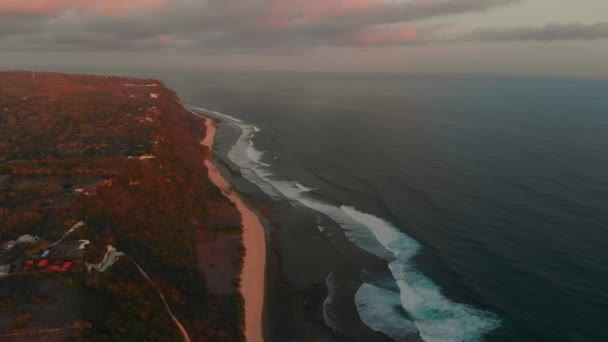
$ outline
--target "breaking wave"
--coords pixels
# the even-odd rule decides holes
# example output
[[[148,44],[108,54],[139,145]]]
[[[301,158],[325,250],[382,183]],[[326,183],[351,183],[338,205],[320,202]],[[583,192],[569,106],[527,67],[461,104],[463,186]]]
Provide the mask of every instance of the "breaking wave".
[[[389,223],[375,216],[358,211],[354,208],[343,206],[343,210],[352,218],[371,230],[380,243],[393,254],[394,258],[389,263],[389,268],[400,290],[398,299],[404,309],[413,321],[423,339],[430,342],[441,341],[481,341],[484,334],[498,327],[500,322],[493,314],[479,310],[464,304],[452,302],[442,294],[440,288],[414,267],[411,260],[421,248],[418,242],[400,231]],[[387,296],[386,290],[378,289],[370,284],[364,284],[357,293],[357,297],[369,297],[380,299]],[[371,320],[370,327],[374,328],[373,324],[382,324],[383,316],[374,316],[381,321]],[[392,331],[388,330],[382,330],[387,334]]]
[[[299,189],[305,192],[310,192],[315,190],[317,189],[311,188],[309,188],[297,182],[294,182],[294,185]]]
[[[359,288],[355,296],[355,303],[362,321],[373,330],[381,332],[398,341],[402,341],[411,340],[419,334],[419,331],[415,324],[401,313],[399,299],[394,292],[366,283]]]
[[[501,321],[493,314],[464,304],[453,302],[443,295],[439,287],[414,267],[411,259],[417,254],[421,247],[417,241],[400,231],[390,223],[373,215],[362,212],[351,206],[339,206],[308,195],[314,190],[274,172],[269,164],[263,162],[264,153],[255,148],[253,138],[261,129],[228,115],[200,108],[194,108],[210,116],[220,119],[241,131],[241,135],[228,154],[229,160],[239,167],[244,178],[259,186],[261,190],[275,199],[286,199],[296,205],[302,205],[325,215],[340,225],[348,239],[361,248],[387,261],[390,270],[399,290],[397,292],[378,287],[372,284],[363,284],[356,293],[355,302],[361,320],[372,329],[383,333],[397,340],[404,340],[418,332],[425,341],[431,342],[464,341],[470,342],[482,340],[484,334],[498,327]],[[331,274],[328,278],[329,295],[324,303],[324,308],[331,306],[335,290],[331,285]],[[334,320],[327,312],[323,312],[328,326],[334,326]],[[324,227],[318,226],[322,232]]]

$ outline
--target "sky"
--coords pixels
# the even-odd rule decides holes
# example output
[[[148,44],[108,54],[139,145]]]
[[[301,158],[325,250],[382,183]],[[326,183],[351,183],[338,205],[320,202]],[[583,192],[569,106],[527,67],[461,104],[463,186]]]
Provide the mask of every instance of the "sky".
[[[608,78],[608,0],[0,0],[0,69],[40,69],[66,66],[91,67],[171,67],[228,70],[352,71],[384,71],[568,76],[581,77]]]

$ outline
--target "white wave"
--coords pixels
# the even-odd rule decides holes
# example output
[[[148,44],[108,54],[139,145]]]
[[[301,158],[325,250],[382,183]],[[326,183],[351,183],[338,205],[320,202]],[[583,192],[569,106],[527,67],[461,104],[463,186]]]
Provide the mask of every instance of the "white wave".
[[[256,149],[255,147],[252,139],[249,139],[249,146],[246,151],[247,157],[251,160],[261,164],[262,165],[267,167],[271,166],[261,161],[264,154],[263,152]]]
[[[412,265],[400,262],[396,260],[388,265],[400,289],[400,301],[408,313],[413,317],[423,339],[429,342],[472,341],[482,341],[484,333],[491,331],[499,326],[500,322],[493,314],[485,312],[464,304],[452,302],[443,295],[438,287],[428,278],[414,269]]]
[[[389,223],[375,216],[358,211],[354,207],[346,206],[342,206],[341,208],[347,215],[371,230],[378,241],[386,248],[391,251],[395,258],[399,258],[408,259],[412,257],[419,251],[420,247],[419,243],[400,231]]]
[[[360,290],[359,303],[386,303],[390,301],[398,303],[410,316],[423,339],[428,342],[459,341],[471,342],[481,340],[484,334],[498,327],[500,322],[494,315],[463,304],[453,302],[441,294],[440,289],[432,281],[417,270],[411,262],[411,258],[417,254],[421,247],[419,243],[386,221],[373,215],[361,212],[350,206],[338,206],[319,200],[314,200],[304,194],[312,190],[292,180],[282,179],[271,170],[268,164],[261,162],[261,154],[253,153],[248,149],[253,148],[251,141],[256,132],[255,127],[225,114],[207,111],[209,115],[227,119],[227,121],[241,130],[242,134],[228,154],[228,158],[239,167],[245,179],[259,186],[261,190],[275,199],[284,198],[326,215],[341,226],[348,239],[361,248],[389,262],[389,267],[401,293],[398,293],[378,288],[370,284],[364,284]],[[383,318],[384,323],[378,321],[378,307],[370,304],[357,305],[361,319],[373,329],[377,328],[389,336],[399,336],[412,333],[410,328],[403,324],[404,316],[395,310],[385,313],[390,315]]]
[[[322,202],[305,198],[297,198],[298,201],[307,207],[324,214],[340,225],[348,239],[361,248],[387,261],[391,261],[395,258],[390,251],[385,248],[376,238],[372,232],[364,226],[347,215],[341,208],[331,204],[327,204]]]
[[[327,215],[343,227],[348,238],[362,248],[388,261],[394,260],[392,254],[381,245],[370,231],[354,220],[336,206],[302,197],[302,194],[311,190],[292,180],[282,180],[278,179],[268,165],[260,161],[260,156],[251,153],[251,140],[255,133],[254,126],[238,121],[225,114],[207,111],[209,115],[219,118],[228,118],[231,124],[240,129],[242,133],[235,144],[228,153],[229,160],[239,167],[244,178],[260,187],[259,188],[274,199],[286,198],[295,203],[300,204]]]
[[[244,124],[241,120],[226,114],[210,110],[200,107],[192,107],[193,109],[198,110],[209,116],[224,121],[242,132],[235,144],[228,153],[228,157],[231,162],[238,166],[243,177],[250,182],[256,184],[273,199],[279,199],[283,197],[268,183],[263,181],[262,177],[271,177],[272,173],[268,168],[269,165],[262,162],[263,152],[256,149],[252,140],[256,132],[254,125]],[[267,169],[256,169],[261,166]]]
[[[419,330],[423,339],[430,342],[441,341],[477,341],[482,339],[484,333],[492,330],[498,326],[499,322],[492,314],[484,312],[463,304],[455,303],[443,296],[439,287],[417,270],[411,263],[411,258],[415,256],[420,249],[419,243],[396,228],[389,223],[377,217],[358,211],[354,207],[343,206],[342,209],[350,216],[370,229],[383,246],[393,253],[396,259],[389,263],[389,268],[400,289],[399,299],[403,308],[410,314]]]
[[[356,293],[355,298],[355,303],[359,312],[362,321],[373,330],[383,333],[397,341],[408,341],[417,336],[419,332],[415,324],[402,315],[399,311],[400,302],[398,297],[392,292],[366,283],[361,286]]]
[[[196,111],[199,111],[209,115],[221,118],[226,119],[233,122],[240,123],[243,121],[239,119],[216,111],[211,110],[201,107],[190,107]]]
[[[294,184],[296,187],[304,192],[310,192],[315,190],[317,189],[311,188],[309,188],[305,186],[298,182],[294,182]]]

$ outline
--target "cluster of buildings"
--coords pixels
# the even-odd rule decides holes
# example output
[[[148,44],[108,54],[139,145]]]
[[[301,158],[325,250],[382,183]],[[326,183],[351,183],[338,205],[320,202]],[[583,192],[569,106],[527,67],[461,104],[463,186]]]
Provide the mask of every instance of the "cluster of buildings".
[[[88,241],[84,240],[61,240],[56,243],[49,245],[47,241],[42,240],[36,236],[27,235],[23,235],[16,240],[5,242],[0,249],[0,277],[16,274],[22,274],[28,272],[40,272],[44,271],[59,272],[64,272],[78,269],[82,265],[85,247]]]

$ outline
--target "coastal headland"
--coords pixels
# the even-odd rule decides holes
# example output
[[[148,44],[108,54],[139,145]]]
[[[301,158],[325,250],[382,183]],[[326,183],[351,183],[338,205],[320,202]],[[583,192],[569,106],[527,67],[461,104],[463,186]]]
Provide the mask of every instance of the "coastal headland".
[[[254,230],[256,215],[224,195],[212,177],[209,149],[201,146],[212,134],[202,118],[194,116],[183,106],[178,96],[159,81],[117,77],[17,71],[0,73],[0,172],[0,341],[62,340],[87,337],[104,340],[238,341],[261,341],[261,322],[248,324],[254,305],[261,312],[263,306],[264,232]]]

